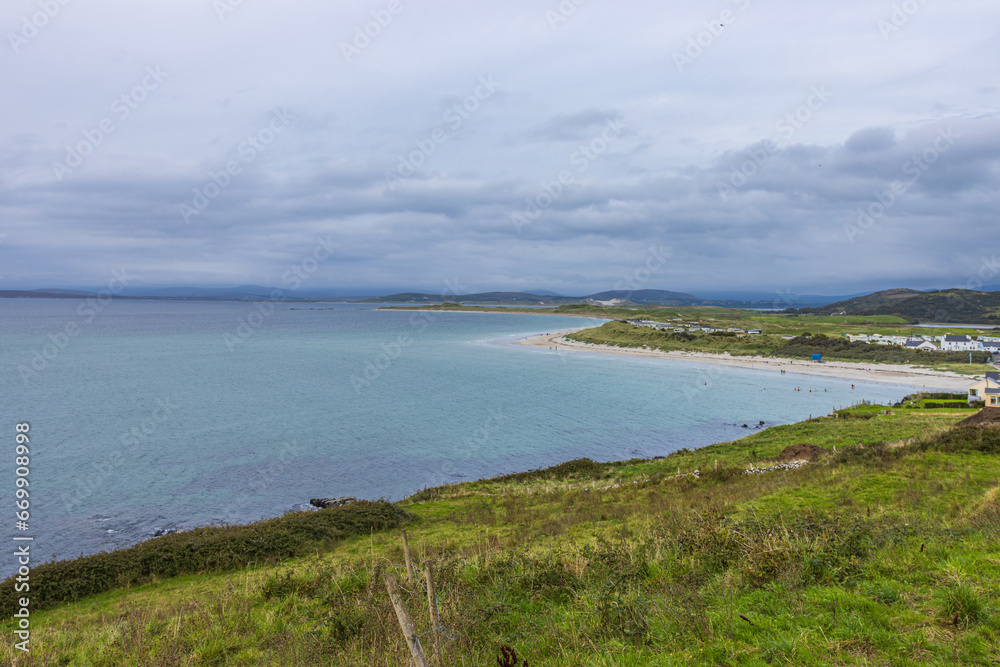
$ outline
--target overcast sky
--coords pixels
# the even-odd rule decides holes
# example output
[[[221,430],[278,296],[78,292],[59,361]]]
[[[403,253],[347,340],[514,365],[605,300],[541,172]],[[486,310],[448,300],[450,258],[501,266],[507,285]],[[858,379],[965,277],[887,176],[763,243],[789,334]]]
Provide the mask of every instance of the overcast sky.
[[[695,292],[739,289],[836,294],[891,287],[927,288],[1000,282],[996,254],[1000,195],[1000,7],[995,0],[842,0],[836,3],[748,0],[706,2],[574,0],[385,0],[354,2],[235,0],[114,1],[4,0],[0,14],[3,103],[0,133],[0,286],[10,289],[106,284],[124,266],[130,286],[258,284],[300,289],[334,287],[346,292],[547,289],[570,294],[639,287]]]

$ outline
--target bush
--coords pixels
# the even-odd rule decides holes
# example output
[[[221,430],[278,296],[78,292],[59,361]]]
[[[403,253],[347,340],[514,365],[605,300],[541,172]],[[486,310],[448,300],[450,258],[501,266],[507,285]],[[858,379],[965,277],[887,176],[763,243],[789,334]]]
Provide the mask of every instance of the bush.
[[[209,526],[150,539],[129,548],[45,564],[32,568],[31,576],[32,610],[39,610],[117,588],[143,584],[157,579],[186,574],[224,571],[300,556],[352,535],[368,535],[371,531],[399,528],[410,519],[410,514],[390,503],[361,501],[347,505],[313,512],[298,512],[253,524],[229,526]],[[14,614],[17,594],[14,577],[0,583],[0,608],[6,614]]]
[[[962,584],[954,584],[942,591],[942,602],[941,609],[942,615],[952,621],[954,625],[966,626],[986,620],[987,616],[986,607],[981,597],[966,585]]]
[[[498,482],[522,482],[536,480],[561,479],[572,477],[591,479],[598,479],[613,464],[596,462],[588,458],[580,458],[542,469],[510,474],[491,479]]]
[[[902,458],[905,454],[904,448],[892,448],[883,443],[873,443],[850,446],[838,450],[831,460],[835,464],[863,464],[884,463]]]
[[[640,641],[647,638],[651,625],[649,619],[650,611],[648,603],[639,592],[631,590],[622,590],[607,583],[601,590],[596,600],[596,619],[599,633],[605,636]]]
[[[978,452],[986,454],[1000,454],[1000,428],[990,427],[958,427],[912,445],[918,451],[934,450],[948,453],[969,452]]]

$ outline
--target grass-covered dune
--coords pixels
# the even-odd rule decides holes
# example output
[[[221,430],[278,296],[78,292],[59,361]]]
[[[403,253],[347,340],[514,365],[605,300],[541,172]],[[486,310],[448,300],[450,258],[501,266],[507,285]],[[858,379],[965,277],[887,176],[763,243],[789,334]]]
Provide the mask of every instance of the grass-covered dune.
[[[531,665],[995,665],[1000,659],[1000,432],[987,424],[956,426],[970,412],[894,411],[869,407],[766,430],[741,440],[673,454],[661,460],[602,463],[580,460],[549,469],[425,490],[397,506],[359,505],[300,515],[293,524],[308,535],[285,561],[237,558],[224,565],[203,564],[122,578],[112,589],[32,613],[32,654],[26,657],[6,645],[0,658],[17,665],[408,665],[409,656],[382,578],[392,572],[403,582],[403,599],[429,656],[438,637],[444,654],[438,665],[509,665],[512,652]],[[434,562],[442,630],[433,633],[426,594],[420,582],[407,585],[399,527],[405,523],[416,562]],[[806,443],[827,451],[806,466],[777,465],[785,448]],[[335,515],[355,527],[326,537],[310,524],[327,525]],[[67,586],[68,578],[44,580],[41,567],[32,571],[40,586]],[[185,540],[139,545],[153,551]],[[344,518],[376,511],[377,521]],[[744,475],[746,468],[775,468],[765,473]],[[265,545],[271,533],[256,523]]]

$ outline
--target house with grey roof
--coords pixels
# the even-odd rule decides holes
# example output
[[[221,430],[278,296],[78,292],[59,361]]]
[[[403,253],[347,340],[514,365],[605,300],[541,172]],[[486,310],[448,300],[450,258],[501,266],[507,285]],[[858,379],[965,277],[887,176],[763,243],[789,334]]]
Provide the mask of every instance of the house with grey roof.
[[[979,341],[973,339],[967,335],[945,335],[942,338],[941,350],[946,351],[976,351],[981,350],[983,344]]]

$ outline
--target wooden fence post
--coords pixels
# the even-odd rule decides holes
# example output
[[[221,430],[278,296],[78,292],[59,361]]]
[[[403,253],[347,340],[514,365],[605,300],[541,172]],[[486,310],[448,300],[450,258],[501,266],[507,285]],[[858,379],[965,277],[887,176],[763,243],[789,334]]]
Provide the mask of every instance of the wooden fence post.
[[[434,663],[441,666],[441,642],[439,630],[441,626],[438,610],[436,588],[433,573],[433,562],[430,560],[425,560],[425,569],[430,616],[434,635]]]
[[[407,577],[408,581],[411,585],[415,583],[415,574],[409,547],[406,530],[402,528],[402,537]]]
[[[403,604],[397,581],[393,575],[389,573],[384,580],[400,626],[413,659],[417,667],[429,667],[422,649],[413,624]]]

